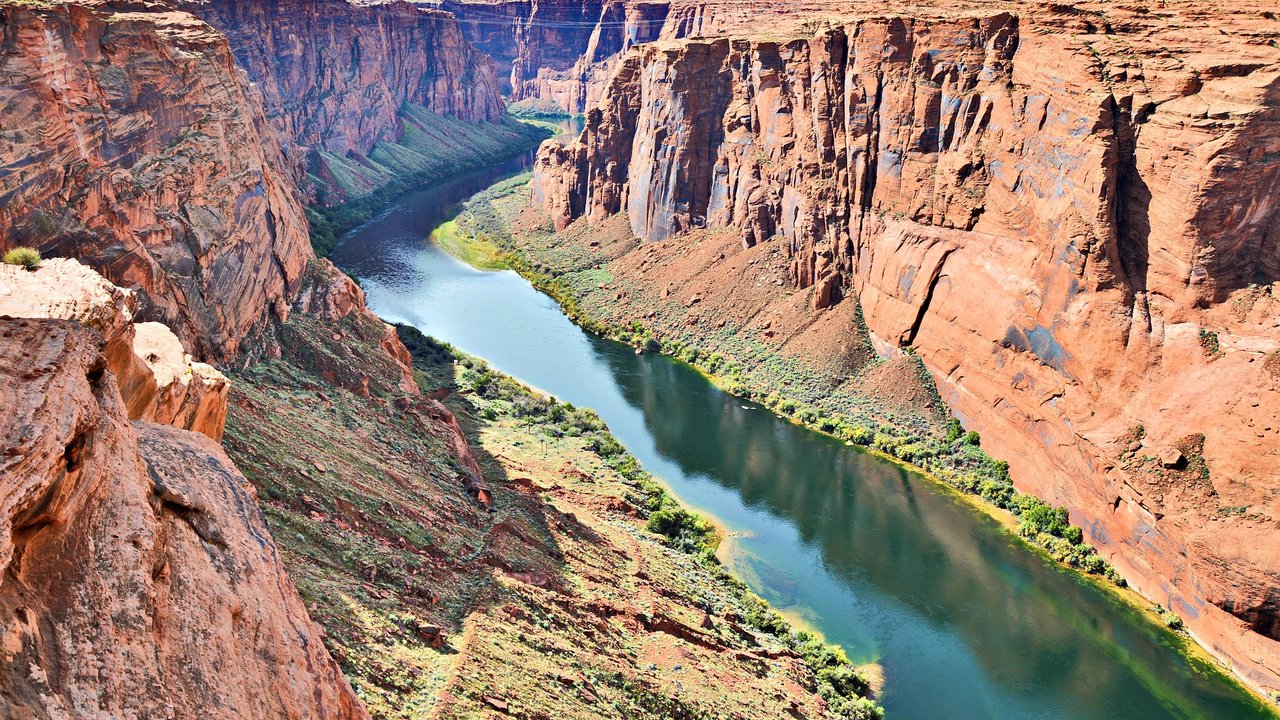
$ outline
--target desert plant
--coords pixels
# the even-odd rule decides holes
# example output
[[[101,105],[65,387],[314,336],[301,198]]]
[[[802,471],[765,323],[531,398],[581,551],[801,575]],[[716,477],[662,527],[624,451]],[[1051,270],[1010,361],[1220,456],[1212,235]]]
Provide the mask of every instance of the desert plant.
[[[16,247],[6,252],[3,259],[6,264],[20,266],[28,270],[34,270],[38,268],[42,259],[38,250],[30,247]]]

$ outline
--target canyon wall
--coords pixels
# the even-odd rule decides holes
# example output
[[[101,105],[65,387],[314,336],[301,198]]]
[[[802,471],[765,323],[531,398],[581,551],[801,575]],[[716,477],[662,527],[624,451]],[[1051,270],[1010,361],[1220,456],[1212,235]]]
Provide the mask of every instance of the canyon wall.
[[[504,73],[501,89],[514,102],[527,109],[556,113],[579,113],[598,101],[619,56],[633,45],[658,40],[667,25],[671,2],[633,2],[628,0],[520,1],[492,3],[449,0],[440,6],[456,15],[468,40],[495,59]]]
[[[336,0],[321,4],[284,0],[260,3],[183,3],[179,6],[205,17],[214,27],[174,5],[89,2],[56,7],[6,5],[0,9],[0,111],[7,121],[0,147],[0,249],[31,244],[48,254],[82,259],[122,286],[138,290],[139,314],[172,327],[188,350],[201,359],[224,364],[239,356],[246,338],[259,336],[286,313],[311,252],[301,186],[311,192],[308,170],[325,174],[312,149],[361,163],[376,144],[396,141],[406,129],[400,113],[405,106],[471,123],[500,121],[504,114],[490,59],[467,44],[451,15],[401,2],[367,8]]]
[[[746,2],[700,2],[696,0],[444,0],[439,6],[455,15],[467,40],[496,60],[500,68],[501,90],[521,111],[580,114],[600,101],[618,64],[626,52],[634,46],[663,39],[704,37],[777,23],[787,26],[836,10],[841,3],[819,2],[758,3]]]
[[[404,130],[398,113],[405,104],[417,105],[435,113],[474,122],[498,122],[504,113],[492,61],[465,41],[456,20],[447,13],[403,1],[362,7],[342,0],[307,2],[296,0],[267,0],[251,3],[228,0],[205,0],[189,3],[190,10],[226,35],[238,62],[262,92],[267,116],[285,137],[306,149],[315,148],[341,155],[367,155],[376,143],[397,141]]]
[[[330,17],[333,44],[298,46],[351,56],[352,64],[336,67],[318,55],[281,68],[289,79],[312,71],[311,83],[338,93],[343,115],[299,84],[255,85],[239,66],[226,37],[193,15],[164,4],[86,2],[66,5],[4,4],[0,14],[0,248],[34,245],[48,258],[36,272],[0,265],[0,538],[0,614],[6,624],[0,671],[0,715],[7,717],[272,717],[361,718],[368,716],[308,616],[259,510],[256,492],[219,447],[227,416],[228,380],[210,363],[246,363],[280,352],[278,337],[291,315],[306,314],[320,323],[353,317],[374,337],[376,377],[335,364],[321,377],[344,391],[368,394],[371,384],[429,407],[431,427],[447,441],[452,463],[479,479],[479,469],[453,416],[420,395],[396,332],[371,315],[356,284],[312,254],[300,185],[305,169],[293,139],[359,148],[395,134],[397,107],[413,102],[466,121],[492,119],[502,108],[485,77],[488,60],[463,45],[449,16],[402,5],[378,12],[341,5],[370,24],[362,29]],[[379,56],[358,56],[374,36],[407,59],[400,65]],[[313,109],[291,111],[290,92],[302,92]],[[381,85],[369,72],[387,64]]]
[[[127,295],[73,260],[58,260],[33,273],[0,265],[0,446],[0,609],[6,640],[0,652],[0,716],[29,718],[104,717],[268,717],[367,718],[338,666],[332,661],[284,568],[258,508],[256,493],[208,433],[220,436],[227,406],[226,381],[211,368],[177,367],[161,360],[177,339],[162,326],[137,330],[128,319]],[[167,414],[165,401],[178,385],[204,387],[198,398],[184,391],[186,411]]]
[[[277,136],[263,114],[259,93],[236,68],[226,39],[193,16],[177,12],[116,12],[100,6],[71,5],[54,7],[7,5],[0,8],[0,111],[7,125],[0,146],[0,248],[32,244],[47,254],[80,258],[120,285],[137,289],[141,314],[170,326],[198,357],[222,362],[235,356],[246,336],[264,327],[273,304],[295,291],[310,248],[303,208]]]
[[[786,36],[665,40],[632,49],[621,61],[576,143],[542,148],[533,193],[559,227],[625,213],[636,236],[659,241],[706,228],[734,228],[743,246],[777,242],[789,258],[791,285],[812,292],[815,314],[844,299],[858,303],[881,353],[893,356],[909,346],[925,361],[949,405],[994,456],[1008,459],[1018,488],[1069,508],[1073,520],[1139,591],[1179,613],[1195,636],[1256,688],[1280,688],[1280,545],[1276,544],[1280,391],[1280,205],[1280,52],[1272,43],[1280,23],[1262,4],[1234,3],[1231,13],[1171,2],[1160,12],[1082,3],[954,12],[918,7],[914,17],[878,17],[872,8]]]

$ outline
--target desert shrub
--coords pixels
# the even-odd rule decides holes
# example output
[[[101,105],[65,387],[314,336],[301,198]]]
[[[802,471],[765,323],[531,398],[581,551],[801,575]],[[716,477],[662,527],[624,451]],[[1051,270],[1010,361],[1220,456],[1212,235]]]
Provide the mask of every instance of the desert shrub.
[[[1014,496],[1014,489],[1009,483],[988,479],[983,479],[978,484],[976,490],[981,497],[1000,508],[1008,508]],[[965,489],[968,493],[974,491]]]
[[[865,446],[871,444],[875,435],[874,431],[865,426],[859,425],[855,425],[847,428],[843,434],[843,436],[846,440],[855,444]]]
[[[1212,356],[1217,355],[1220,351],[1220,347],[1219,336],[1217,332],[1207,330],[1203,328],[1199,330],[1199,341],[1206,355]]]
[[[414,326],[396,323],[395,328],[399,338],[409,351],[416,364],[428,366],[440,365],[454,360],[456,353],[451,346],[423,333]]]
[[[592,436],[588,441],[586,445],[587,448],[601,457],[608,458],[621,455],[625,450],[621,444],[611,436],[606,434],[598,434]]]
[[[832,714],[843,720],[882,720],[884,716],[883,708],[867,698],[859,697],[843,697],[828,701],[829,708]]]
[[[1170,610],[1165,608],[1159,608],[1159,616],[1161,620],[1169,629],[1177,631],[1184,629],[1184,624],[1181,618]]]
[[[29,247],[15,247],[4,254],[4,263],[12,265],[20,266],[28,270],[34,270],[38,268],[41,262],[41,255],[37,249]]]
[[[1022,511],[1019,529],[1020,534],[1029,537],[1041,533],[1061,537],[1069,524],[1067,508],[1060,507],[1056,508],[1037,500],[1032,503],[1026,503],[1027,507]]]
[[[669,546],[688,553],[703,553],[710,549],[714,529],[710,522],[700,516],[675,506],[666,506],[652,513],[648,519],[646,527],[652,532],[667,537]]]
[[[951,418],[948,422],[947,427],[947,432],[945,440],[948,444],[954,443],[964,435],[964,431],[959,420],[955,418]]]
[[[964,440],[965,444],[976,446],[980,446],[980,434],[976,431],[970,431],[964,435]]]
[[[534,395],[521,395],[516,397],[512,401],[512,413],[519,418],[528,418],[544,416],[549,410],[552,402],[545,398]]]

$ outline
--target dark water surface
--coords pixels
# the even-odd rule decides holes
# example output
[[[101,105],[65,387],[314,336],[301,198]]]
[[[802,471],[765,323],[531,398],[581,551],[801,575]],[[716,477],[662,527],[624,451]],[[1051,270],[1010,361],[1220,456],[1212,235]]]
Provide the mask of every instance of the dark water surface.
[[[346,234],[331,259],[361,279],[371,308],[388,321],[407,322],[562,400],[597,409],[619,440],[684,501],[717,517],[734,534],[721,549],[723,560],[769,602],[841,645],[855,661],[878,661],[887,673],[884,703],[890,720],[949,718],[1272,718],[1259,701],[1204,664],[1185,659],[1174,636],[1151,625],[1110,595],[1035,555],[993,521],[920,476],[778,419],[767,411],[723,393],[685,365],[587,335],[570,322],[554,302],[513,273],[475,271],[425,241],[459,201],[530,166],[531,153],[507,161],[410,192],[393,203],[382,216]]]

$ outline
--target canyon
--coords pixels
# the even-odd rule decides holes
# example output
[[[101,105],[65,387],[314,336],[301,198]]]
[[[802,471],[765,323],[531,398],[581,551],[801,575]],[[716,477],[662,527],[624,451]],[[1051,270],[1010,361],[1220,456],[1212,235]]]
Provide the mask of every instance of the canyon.
[[[622,56],[577,142],[543,147],[533,182],[533,199],[572,242],[616,238],[618,250],[600,249],[617,281],[608,290],[620,320],[649,318],[670,295],[676,320],[653,319],[659,326],[716,316],[819,369],[861,333],[883,357],[913,355],[923,361],[946,404],[997,458],[1007,458],[1016,488],[1069,508],[1072,519],[1136,590],[1178,613],[1194,636],[1255,687],[1270,693],[1280,684],[1280,637],[1277,633],[1276,456],[1280,449],[1280,310],[1274,286],[1280,276],[1277,131],[1280,67],[1275,13],[1245,2],[1221,17],[1193,3],[1168,3],[1151,10],[1081,3],[915,9],[911,18],[887,17],[869,4],[817,23],[723,37],[664,38]],[[764,253],[774,259],[782,297],[762,300],[744,274]],[[862,359],[830,375],[829,393],[857,384]]]
[[[821,716],[830,710],[817,667],[783,635],[748,626],[754,596],[644,530],[643,483],[598,451],[606,432],[587,414],[549,457],[524,409],[547,401],[370,312],[362,288],[312,249],[320,214],[529,145],[542,136],[506,113],[584,113],[582,136],[542,146],[520,218],[558,252],[570,249],[613,277],[586,290],[591,307],[752,364],[739,339],[804,369],[805,380],[765,387],[938,437],[953,412],[1025,492],[1060,505],[1132,587],[1179,616],[1194,637],[1259,693],[1280,691],[1280,547],[1275,541],[1280,443],[1280,209],[1280,20],[1265,2],[1233,0],[1229,9],[1176,0],[1152,8],[1093,3],[916,4],[897,13],[869,3],[742,3],[634,0],[393,2],[1,0],[0,25],[0,250],[33,245],[49,258],[34,272],[0,264],[0,508],[0,618],[5,622],[0,704],[6,716],[396,717],[501,715],[572,717],[705,710],[724,717]],[[640,659],[684,668],[684,681],[636,671]]]
[[[417,335],[428,361],[412,356],[397,330],[371,314],[356,283],[312,252],[312,204],[339,204],[527,146],[546,135],[506,117],[489,59],[466,42],[451,14],[412,4],[29,2],[0,3],[0,250],[33,245],[47,258],[36,268],[0,265],[0,371],[4,376],[0,603],[5,624],[0,702],[5,716],[402,717],[532,713],[541,717],[595,717],[602,711],[650,715],[701,707],[729,717],[790,712],[816,716],[842,701],[845,715],[877,712],[847,661],[795,636],[740,584],[644,529],[646,514],[626,498],[661,499],[636,470],[621,473],[592,447],[608,447],[601,422],[574,410],[584,430],[536,460],[521,450],[542,432],[510,417],[510,403],[553,403],[507,380],[501,406],[450,396],[472,367]],[[636,654],[686,669],[686,685],[636,670]],[[769,624],[766,630],[741,625],[753,613]],[[715,691],[722,681],[744,692]]]

